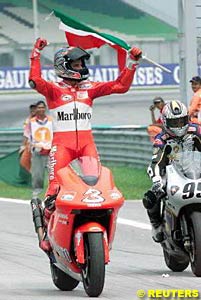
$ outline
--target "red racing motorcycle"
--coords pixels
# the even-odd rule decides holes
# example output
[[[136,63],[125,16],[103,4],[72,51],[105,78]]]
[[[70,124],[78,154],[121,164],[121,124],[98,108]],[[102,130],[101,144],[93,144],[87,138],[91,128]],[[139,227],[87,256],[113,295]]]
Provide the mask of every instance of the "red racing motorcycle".
[[[109,169],[103,166],[93,157],[84,156],[77,159],[67,166],[58,171],[58,178],[60,185],[60,190],[55,203],[55,210],[50,219],[48,226],[48,236],[53,250],[50,256],[50,264],[52,279],[56,287],[65,291],[70,291],[76,288],[80,281],[82,281],[87,295],[91,297],[96,297],[100,295],[104,287],[105,273],[105,266],[110,262],[110,255],[109,251],[111,250],[116,228],[117,214],[124,201],[122,194],[115,186],[111,172]]]

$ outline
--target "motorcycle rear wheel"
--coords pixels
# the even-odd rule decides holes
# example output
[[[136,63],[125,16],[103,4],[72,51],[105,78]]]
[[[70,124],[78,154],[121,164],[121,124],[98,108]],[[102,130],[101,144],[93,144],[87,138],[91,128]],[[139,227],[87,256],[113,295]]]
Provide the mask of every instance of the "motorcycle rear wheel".
[[[185,270],[187,268],[189,264],[189,260],[188,260],[181,262],[178,261],[178,257],[175,256],[170,254],[167,250],[163,249],[164,259],[166,264],[168,268],[172,270],[174,272],[181,272]]]
[[[84,245],[85,249],[85,264],[82,268],[82,273],[83,283],[85,291],[89,297],[98,297],[101,293],[103,289],[105,277],[105,260],[104,253],[103,238],[103,234],[100,232],[96,232],[92,233],[88,233],[85,237]]]
[[[195,211],[191,213],[190,218],[190,232],[191,242],[190,259],[192,272],[198,277],[201,277],[201,212],[197,211]]]
[[[50,263],[50,266],[52,278],[53,282],[57,288],[63,291],[71,291],[76,288],[79,283],[80,282],[71,277],[67,274],[65,273],[52,263]]]

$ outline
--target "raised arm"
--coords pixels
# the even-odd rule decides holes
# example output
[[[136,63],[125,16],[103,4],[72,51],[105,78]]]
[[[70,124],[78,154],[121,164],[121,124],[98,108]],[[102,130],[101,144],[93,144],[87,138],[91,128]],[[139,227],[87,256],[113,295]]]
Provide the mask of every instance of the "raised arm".
[[[136,68],[138,64],[138,60],[140,59],[142,52],[139,48],[135,47],[133,47],[128,53],[127,63],[127,67],[125,67],[116,80],[107,82],[102,82],[94,84],[94,86],[90,91],[90,97],[93,99],[103,96],[108,95],[115,93],[124,93],[128,91],[132,83]]]
[[[152,124],[158,123],[157,122],[157,121],[155,117],[155,112],[156,106],[153,104],[152,104],[149,109],[151,113]]]
[[[30,71],[29,78],[29,83],[31,88],[35,89],[40,93],[45,96],[51,96],[49,95],[53,92],[52,89],[52,84],[49,82],[48,82],[41,77],[41,72],[40,55],[40,51],[44,49],[47,45],[47,40],[39,38],[38,38],[35,43],[30,57],[31,61]]]

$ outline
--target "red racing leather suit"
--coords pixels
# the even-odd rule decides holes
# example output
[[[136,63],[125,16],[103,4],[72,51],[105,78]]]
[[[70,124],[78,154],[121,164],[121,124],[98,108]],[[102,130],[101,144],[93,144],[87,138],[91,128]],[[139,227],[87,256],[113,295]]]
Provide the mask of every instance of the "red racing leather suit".
[[[45,195],[51,195],[55,194],[58,187],[56,176],[57,171],[61,168],[66,166],[72,160],[80,156],[87,155],[97,157],[98,156],[91,129],[92,107],[94,99],[105,95],[109,95],[115,93],[123,93],[127,92],[132,83],[136,67],[134,64],[132,68],[133,69],[125,68],[124,69],[116,80],[108,82],[97,82],[85,81],[79,82],[74,86],[70,85],[70,81],[63,81],[55,83],[44,80],[41,76],[40,54],[31,57],[30,75],[29,79],[31,87],[35,88],[39,93],[45,96],[50,114],[53,118],[53,140],[52,149],[50,153],[49,187]]]

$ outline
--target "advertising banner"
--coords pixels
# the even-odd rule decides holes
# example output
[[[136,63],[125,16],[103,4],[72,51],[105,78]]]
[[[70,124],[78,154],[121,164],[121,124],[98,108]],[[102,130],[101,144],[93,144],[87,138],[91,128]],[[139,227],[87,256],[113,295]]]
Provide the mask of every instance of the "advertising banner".
[[[179,64],[164,64],[164,66],[171,70],[171,73],[167,73],[163,71],[158,67],[150,65],[142,65],[138,67],[133,81],[133,86],[140,87],[171,86],[175,86],[179,85]],[[0,91],[7,90],[29,90],[30,88],[28,81],[29,72],[29,68],[27,67],[25,68],[0,68]],[[116,79],[118,75],[118,70],[117,66],[89,66],[90,75],[89,80],[96,81],[111,81]],[[53,68],[48,67],[42,69],[42,74],[43,78],[49,81],[57,81]]]

